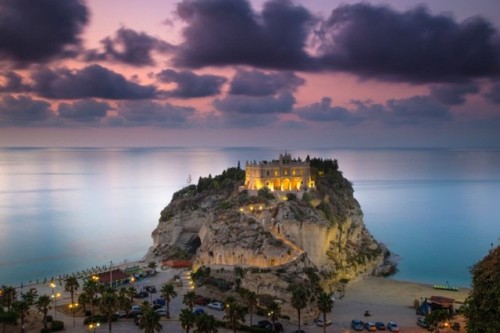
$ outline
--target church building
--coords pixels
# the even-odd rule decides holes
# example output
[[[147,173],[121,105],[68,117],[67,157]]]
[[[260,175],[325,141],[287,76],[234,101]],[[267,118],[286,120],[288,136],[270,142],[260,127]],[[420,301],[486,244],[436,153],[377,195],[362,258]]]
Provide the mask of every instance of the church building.
[[[280,154],[278,161],[274,160],[270,162],[266,161],[262,161],[258,163],[254,162],[246,162],[245,171],[245,188],[249,190],[258,190],[265,187],[272,191],[299,191],[314,187],[314,183],[311,178],[309,162],[292,159],[291,154]]]

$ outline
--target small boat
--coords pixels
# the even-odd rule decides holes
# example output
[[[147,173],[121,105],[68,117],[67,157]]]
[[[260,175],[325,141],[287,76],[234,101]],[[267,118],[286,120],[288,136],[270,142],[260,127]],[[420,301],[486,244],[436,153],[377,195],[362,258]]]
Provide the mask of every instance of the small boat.
[[[434,285],[433,287],[434,289],[443,290],[454,291],[458,291],[459,289],[459,288],[455,286],[445,285]]]

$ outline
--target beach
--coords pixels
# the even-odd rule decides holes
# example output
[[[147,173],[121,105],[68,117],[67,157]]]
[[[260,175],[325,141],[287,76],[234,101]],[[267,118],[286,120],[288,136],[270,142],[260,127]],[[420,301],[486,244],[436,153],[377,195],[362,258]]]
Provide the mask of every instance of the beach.
[[[389,321],[396,321],[401,328],[403,332],[424,332],[425,330],[416,326],[416,311],[413,306],[415,300],[422,302],[426,297],[435,296],[443,296],[455,299],[457,305],[464,301],[469,293],[469,289],[461,289],[457,291],[436,290],[430,285],[411,282],[400,281],[389,278],[369,276],[365,276],[347,285],[345,296],[341,299],[336,301],[333,313],[333,321],[335,326],[340,329],[346,329],[350,327],[350,323],[352,319],[359,319],[365,321],[382,321],[386,323]],[[371,317],[364,317],[365,311],[370,311]],[[338,332],[343,332],[346,330],[338,330]],[[445,329],[440,332],[446,332]]]
[[[353,332],[350,325],[352,319],[375,322],[380,321],[384,322],[393,321],[397,322],[403,332],[423,332],[427,331],[416,325],[416,313],[413,307],[415,300],[421,301],[431,296],[443,296],[455,299],[456,305],[460,305],[465,299],[469,292],[468,288],[457,291],[436,290],[430,285],[418,283],[399,281],[389,278],[369,276],[364,276],[347,284],[343,298],[335,300],[334,310],[326,317],[334,323],[327,328],[327,332]],[[179,296],[171,302],[172,320],[162,319],[163,331],[176,332],[182,332],[179,324],[176,320],[177,315],[176,310],[182,308],[182,296],[187,290],[185,286],[177,291]],[[176,275],[182,275],[183,269],[170,269],[162,270],[158,269],[158,273],[137,283],[136,288],[146,285],[154,285],[158,288]],[[72,317],[58,311],[55,319],[65,321],[65,331],[70,332],[81,332],[83,327],[83,317],[77,317],[75,327],[73,327]],[[130,320],[121,320],[113,325],[113,332],[140,332],[138,328]],[[50,286],[42,284],[29,285],[37,289],[39,295],[48,294],[52,292]],[[322,332],[322,327],[316,327],[314,323],[303,323],[304,331],[309,333]],[[70,303],[69,293],[63,291],[62,287],[58,286],[58,292],[62,292],[62,297],[58,301],[58,308],[64,304]],[[31,322],[26,328],[26,333],[38,333],[42,323]],[[295,323],[283,321],[285,332],[290,332],[297,328]],[[222,318],[223,313],[207,309],[208,313],[213,314],[218,317]],[[10,332],[18,332],[20,327],[13,327]],[[439,332],[457,332],[450,329],[443,329]],[[371,317],[365,317],[364,315],[365,311],[370,311]],[[107,331],[107,327],[101,327],[99,331]],[[465,332],[463,322],[460,332]],[[254,322],[260,319],[254,316]],[[218,332],[227,332],[224,328]],[[160,297],[157,293],[155,297]],[[52,314],[52,309],[48,314]]]

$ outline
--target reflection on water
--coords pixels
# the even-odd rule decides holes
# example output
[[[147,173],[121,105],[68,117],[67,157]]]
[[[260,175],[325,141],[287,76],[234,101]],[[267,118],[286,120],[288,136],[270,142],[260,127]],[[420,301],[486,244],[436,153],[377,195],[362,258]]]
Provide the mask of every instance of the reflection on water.
[[[225,168],[242,163],[277,158],[284,150],[269,148],[136,148],[132,149],[0,149],[0,283],[11,283],[53,276],[108,263],[140,259],[151,244],[151,233],[156,226],[160,212],[169,202],[173,193],[186,185],[189,175],[195,184],[199,177],[220,174]],[[500,211],[496,201],[500,196],[500,151],[415,150],[317,150],[287,150],[297,157],[315,156],[338,159],[345,176],[353,182],[356,196],[365,214],[365,223],[377,239],[387,244],[389,248],[401,256],[400,271],[394,278],[434,283],[470,284],[468,267],[485,255],[491,243],[497,244],[500,233],[495,223]]]

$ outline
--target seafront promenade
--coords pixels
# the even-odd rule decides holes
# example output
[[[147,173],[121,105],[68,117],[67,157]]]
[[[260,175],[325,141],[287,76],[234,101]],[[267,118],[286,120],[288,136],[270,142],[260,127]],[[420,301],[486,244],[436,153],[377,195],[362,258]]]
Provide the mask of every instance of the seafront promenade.
[[[427,332],[416,325],[416,314],[413,305],[415,300],[421,301],[432,296],[443,296],[455,299],[458,307],[468,295],[469,290],[463,288],[458,291],[436,290],[430,285],[399,281],[388,278],[365,276],[347,284],[346,290],[342,298],[336,299],[333,310],[326,318],[334,323],[326,331],[343,333],[352,332],[350,325],[352,319],[367,321],[397,322],[403,332]],[[54,290],[47,283],[31,284],[28,288],[36,288],[39,295],[50,295],[55,291],[62,294],[57,301],[57,308],[54,313],[52,308],[49,314],[53,315],[55,319],[65,321],[65,332],[87,332],[92,333],[107,332],[107,324],[103,324],[95,330],[83,325],[83,317],[77,316],[73,327],[73,317],[59,310],[71,302],[69,293],[65,292],[63,287],[58,284]],[[178,296],[171,301],[170,307],[172,316],[170,320],[163,318],[161,322],[164,332],[183,332],[177,319],[181,309],[183,308],[182,297],[189,289],[187,281],[183,281],[183,286],[177,286]],[[156,274],[133,283],[138,290],[147,285],[153,285],[159,290],[163,284],[171,280],[177,275],[185,279],[186,269],[158,269]],[[113,332],[124,333],[141,332],[131,319],[121,319],[113,324]],[[31,320],[26,327],[26,333],[39,333],[41,326],[41,320]],[[307,322],[302,324],[302,329],[307,333],[324,332],[312,322]],[[286,333],[296,330],[296,322],[282,321]],[[225,313],[204,307],[205,311],[221,320]],[[15,327],[7,333],[19,333],[19,327]],[[253,323],[264,318],[254,315]],[[365,310],[371,312],[371,317],[364,317]],[[452,330],[443,329],[439,332],[457,332]],[[159,298],[159,293],[150,296],[150,298]],[[219,332],[231,332],[231,330],[219,329]],[[128,263],[128,265],[145,264],[143,263]],[[113,268],[123,268],[126,266],[118,265]],[[465,332],[463,324],[460,332]],[[138,305],[144,300],[137,300]],[[247,325],[250,317],[247,315]]]

